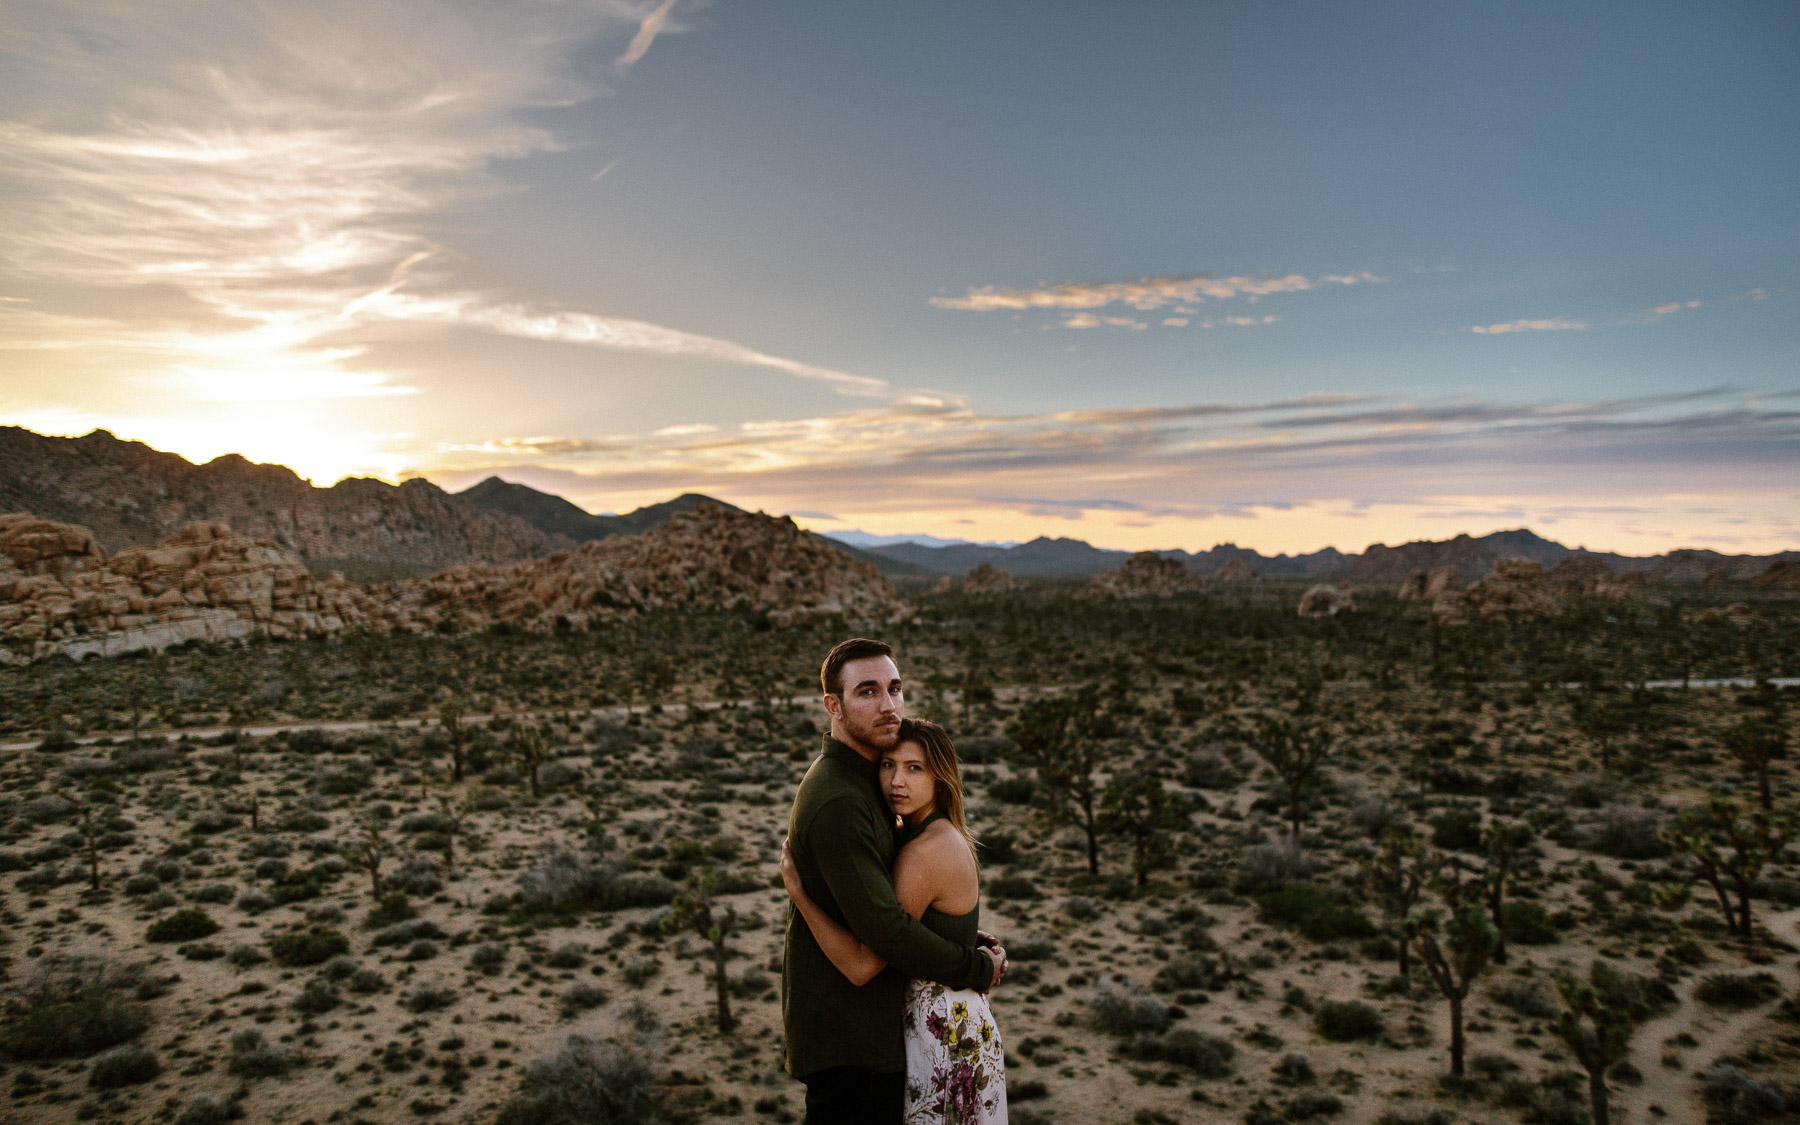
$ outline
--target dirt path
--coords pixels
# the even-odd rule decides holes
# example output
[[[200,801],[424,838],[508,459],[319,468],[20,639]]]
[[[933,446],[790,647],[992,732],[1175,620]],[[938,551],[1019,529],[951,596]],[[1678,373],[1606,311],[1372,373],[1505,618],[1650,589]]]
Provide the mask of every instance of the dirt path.
[[[1649,1106],[1659,1106],[1668,1116],[1663,1120],[1698,1123],[1707,1120],[1694,1069],[1732,1050],[1747,1032],[1768,1016],[1769,1003],[1734,1013],[1716,1012],[1694,1001],[1691,985],[1682,992],[1676,1012],[1643,1025],[1635,1035],[1631,1061],[1645,1077],[1642,1085],[1616,1087],[1616,1103],[1625,1121],[1652,1121]],[[1763,915],[1762,922],[1775,937],[1788,942],[1800,934],[1800,909]],[[1780,983],[1784,995],[1800,990],[1800,968],[1791,956],[1782,956],[1758,970],[1771,972]],[[1664,1068],[1661,1061],[1666,1039],[1684,1032],[1698,1040],[1701,1046],[1683,1051],[1683,1069]]]

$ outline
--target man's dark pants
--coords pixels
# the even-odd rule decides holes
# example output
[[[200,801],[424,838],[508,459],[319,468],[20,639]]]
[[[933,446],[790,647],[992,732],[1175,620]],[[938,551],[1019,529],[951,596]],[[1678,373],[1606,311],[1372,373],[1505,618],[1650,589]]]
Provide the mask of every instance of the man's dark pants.
[[[802,1079],[807,1088],[806,1125],[900,1125],[904,1104],[904,1073],[879,1074],[865,1068],[841,1066],[815,1072]]]

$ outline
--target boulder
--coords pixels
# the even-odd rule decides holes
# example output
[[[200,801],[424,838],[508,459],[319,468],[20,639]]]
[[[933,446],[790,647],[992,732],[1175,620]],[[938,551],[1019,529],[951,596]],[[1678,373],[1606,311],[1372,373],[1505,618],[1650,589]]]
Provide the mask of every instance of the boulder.
[[[1791,590],[1800,589],[1800,560],[1781,560],[1773,563],[1763,572],[1751,579],[1751,584],[1760,588]]]
[[[957,592],[972,596],[991,596],[1010,593],[1017,589],[1017,582],[1011,573],[1004,569],[993,567],[989,562],[982,562],[959,580],[951,576],[945,576],[934,587],[935,594]]]
[[[1234,558],[1207,576],[1214,582],[1244,582],[1254,580],[1256,576],[1254,571],[1248,563],[1242,558]]]
[[[1163,598],[1199,589],[1202,581],[1179,561],[1147,551],[1133,554],[1119,568],[1096,575],[1087,588],[1086,596],[1131,599],[1151,597]]]
[[[1319,584],[1308,589],[1300,600],[1298,611],[1301,616],[1310,617],[1334,616],[1341,611],[1354,609],[1352,589],[1347,581],[1335,585]]]

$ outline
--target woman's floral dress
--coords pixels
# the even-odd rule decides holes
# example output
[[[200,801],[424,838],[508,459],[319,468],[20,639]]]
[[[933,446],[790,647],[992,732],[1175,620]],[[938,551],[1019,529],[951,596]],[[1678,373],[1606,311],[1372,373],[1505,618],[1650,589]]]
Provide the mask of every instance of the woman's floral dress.
[[[937,983],[914,980],[908,984],[905,1013],[906,1082],[905,1125],[1003,1125],[1007,1120],[1005,1068],[1001,1037],[984,993],[949,989]]]

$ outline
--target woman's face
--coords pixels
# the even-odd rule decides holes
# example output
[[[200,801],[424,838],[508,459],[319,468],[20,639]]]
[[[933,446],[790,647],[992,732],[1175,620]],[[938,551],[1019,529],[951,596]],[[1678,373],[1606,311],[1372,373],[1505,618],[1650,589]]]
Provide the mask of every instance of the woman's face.
[[[880,783],[894,813],[912,823],[928,814],[935,806],[935,779],[928,769],[923,749],[917,742],[903,741],[882,756],[880,763]]]

